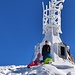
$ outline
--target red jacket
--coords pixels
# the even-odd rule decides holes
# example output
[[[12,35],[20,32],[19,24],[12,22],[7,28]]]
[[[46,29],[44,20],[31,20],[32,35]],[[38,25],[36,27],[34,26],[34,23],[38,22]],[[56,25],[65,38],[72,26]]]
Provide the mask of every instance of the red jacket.
[[[28,67],[33,66],[38,66],[40,63],[40,57],[38,57],[34,60],[36,61],[32,61],[29,65],[28,63]]]

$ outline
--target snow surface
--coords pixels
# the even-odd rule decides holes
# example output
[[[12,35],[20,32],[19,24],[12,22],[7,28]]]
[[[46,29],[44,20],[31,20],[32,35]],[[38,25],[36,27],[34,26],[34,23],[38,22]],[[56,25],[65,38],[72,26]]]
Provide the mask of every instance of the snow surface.
[[[51,64],[47,64],[36,66],[29,68],[27,68],[27,67],[23,65],[17,66],[13,65],[9,66],[0,66],[0,75],[75,75],[75,65],[70,62],[66,61],[68,60],[64,60],[60,62],[54,62]]]

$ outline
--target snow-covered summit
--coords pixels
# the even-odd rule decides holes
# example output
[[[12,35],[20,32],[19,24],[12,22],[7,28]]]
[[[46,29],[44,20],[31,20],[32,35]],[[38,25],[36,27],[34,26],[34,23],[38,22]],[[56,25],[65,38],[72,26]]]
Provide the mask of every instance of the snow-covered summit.
[[[65,60],[64,61],[58,62],[54,62],[51,64],[47,64],[36,66],[29,68],[27,68],[27,67],[23,65],[17,66],[13,65],[9,66],[0,66],[0,75],[75,75],[75,65]]]
[[[44,4],[45,3],[41,3],[43,4],[43,34],[45,34],[45,36],[40,44],[39,44],[35,46],[34,59],[32,60],[35,60],[37,56],[38,53],[41,53],[42,55],[42,48],[46,40],[48,41],[51,49],[51,53],[49,53],[53,55],[52,56],[53,62],[49,64],[41,64],[37,66],[32,66],[34,67],[27,68],[27,66],[22,66],[24,65],[18,66],[13,65],[9,66],[0,66],[0,75],[75,75],[75,66],[73,58],[71,54],[70,53],[70,47],[64,43],[62,41],[60,37],[60,33],[62,33],[61,26],[61,11],[63,7],[63,2],[66,0],[53,0],[49,1],[49,7],[47,4],[45,9]]]

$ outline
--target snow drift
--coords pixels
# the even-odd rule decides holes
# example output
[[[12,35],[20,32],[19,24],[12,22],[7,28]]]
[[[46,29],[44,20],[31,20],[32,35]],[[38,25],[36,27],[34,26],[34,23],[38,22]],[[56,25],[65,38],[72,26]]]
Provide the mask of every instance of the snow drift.
[[[70,62],[69,62],[66,60],[59,62],[53,62],[52,64],[48,64],[36,66],[29,68],[27,68],[27,67],[23,65],[17,66],[13,65],[9,66],[0,66],[0,75],[75,75],[75,65]]]

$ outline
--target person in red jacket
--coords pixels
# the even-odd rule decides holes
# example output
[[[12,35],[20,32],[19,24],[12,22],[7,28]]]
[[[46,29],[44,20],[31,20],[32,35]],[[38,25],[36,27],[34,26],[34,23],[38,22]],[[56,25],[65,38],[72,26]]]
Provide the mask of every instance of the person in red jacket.
[[[40,57],[43,56],[39,53],[38,52],[37,58],[36,58],[34,62],[33,60],[30,64],[29,63],[27,67],[30,68],[32,66],[38,66],[40,63]]]

